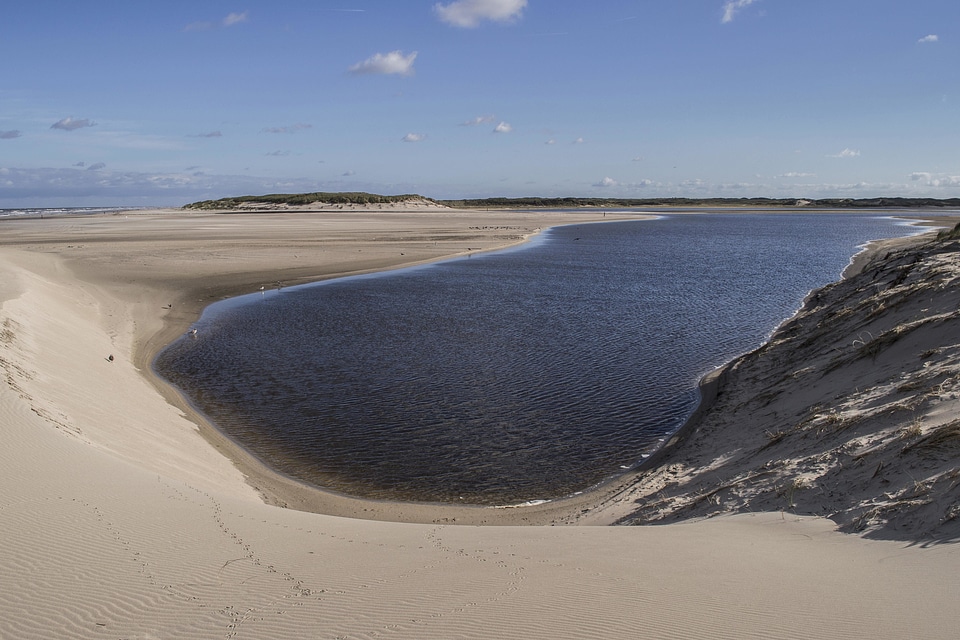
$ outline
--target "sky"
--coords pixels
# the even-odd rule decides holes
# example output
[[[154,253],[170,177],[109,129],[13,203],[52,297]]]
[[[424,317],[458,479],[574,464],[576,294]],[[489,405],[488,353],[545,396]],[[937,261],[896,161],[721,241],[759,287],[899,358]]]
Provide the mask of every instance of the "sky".
[[[960,1],[947,0],[322,0],[29,1],[7,3],[0,27],[0,208],[59,206],[170,206],[235,195],[321,191],[365,191],[384,194],[416,193],[438,199],[535,196],[552,197],[960,197]]]

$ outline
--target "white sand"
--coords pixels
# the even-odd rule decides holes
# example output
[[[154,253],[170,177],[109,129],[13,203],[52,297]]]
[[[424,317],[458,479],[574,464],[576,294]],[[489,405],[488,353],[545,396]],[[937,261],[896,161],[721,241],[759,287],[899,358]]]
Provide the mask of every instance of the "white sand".
[[[778,512],[746,514],[653,527],[450,526],[357,520],[266,505],[234,464],[215,450],[139,369],[165,316],[173,336],[189,321],[175,315],[189,294],[201,305],[199,291],[217,275],[234,274],[214,283],[219,292],[256,284],[269,271],[290,273],[309,243],[301,217],[146,215],[0,224],[0,507],[0,638],[606,638],[614,636],[661,638],[954,638],[959,621],[960,555],[953,544],[924,545],[839,534],[833,521]],[[338,273],[436,257],[431,252],[454,253],[487,238],[481,245],[511,242],[498,227],[524,227],[516,235],[559,221],[542,214],[420,214],[415,219],[309,219],[312,237],[332,237],[328,256],[314,255],[315,273]],[[362,263],[352,254],[382,250]]]

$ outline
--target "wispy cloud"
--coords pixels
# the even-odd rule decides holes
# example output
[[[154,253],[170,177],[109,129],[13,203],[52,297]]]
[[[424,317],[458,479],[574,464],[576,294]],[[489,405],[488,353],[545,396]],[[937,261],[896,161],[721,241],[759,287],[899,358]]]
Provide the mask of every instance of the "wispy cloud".
[[[283,157],[291,155],[291,152],[288,150],[276,150],[278,151],[269,152],[264,155],[274,157]]]
[[[619,183],[615,180],[609,177],[605,177],[591,186],[597,187],[606,188],[618,186]]]
[[[293,125],[280,127],[271,127],[262,129],[262,132],[276,134],[293,133],[312,128],[313,124],[298,123]]]
[[[423,141],[426,137],[426,134],[416,133],[407,133],[402,139],[403,143],[404,142],[414,143]]]
[[[447,4],[437,3],[434,7],[434,11],[442,21],[457,27],[472,28],[479,26],[483,21],[509,22],[519,18],[527,4],[527,0],[456,0]]]
[[[106,164],[102,162],[98,162],[93,164],[86,168],[87,171],[100,171],[106,168]]]
[[[928,172],[914,172],[909,175],[911,181],[920,183],[926,186],[937,187],[956,187],[960,186],[960,175],[936,174]]]
[[[461,123],[461,126],[475,126],[492,122],[496,119],[495,115],[485,115],[483,116],[478,116],[476,117]]]
[[[176,205],[191,201],[238,193],[310,192],[332,190],[330,184],[311,179],[292,180],[281,186],[276,179],[247,175],[219,175],[193,171],[195,166],[180,172],[162,173],[119,171],[103,168],[86,170],[82,168],[30,168],[0,167],[0,202],[15,202],[28,199],[40,206],[85,206],[129,205],[134,203]]]
[[[200,21],[191,23],[185,26],[183,31],[204,31],[214,29],[221,27],[226,28],[248,21],[248,10],[240,13],[232,12],[218,22],[208,21]]]
[[[779,178],[802,178],[815,177],[815,173],[797,172],[787,172],[774,177]]]
[[[198,134],[191,137],[210,138],[218,138],[223,136],[220,130],[210,132]]]
[[[759,0],[728,0],[723,7],[723,15],[721,19],[721,23],[727,23],[732,22],[738,12],[743,9],[758,1]]]
[[[921,38],[916,42],[921,43],[934,43],[939,41],[939,36],[934,34],[930,34]]]
[[[584,144],[586,140],[582,137],[578,137],[571,143],[575,145]]]
[[[404,56],[402,51],[397,50],[384,54],[378,53],[350,67],[349,72],[356,75],[367,75],[374,74],[411,76],[414,72],[413,65],[417,55],[416,50]]]
[[[230,13],[224,18],[222,22],[223,26],[227,27],[248,21],[248,13],[249,12],[245,11],[241,13]]]
[[[51,125],[50,129],[58,129],[68,131],[72,131],[77,129],[96,126],[96,123],[88,119],[75,119],[71,117],[67,117],[62,119]]]
[[[510,133],[512,130],[512,126],[506,122],[502,121],[496,125],[496,126],[493,130],[494,133]]]
[[[21,137],[22,133],[18,130],[7,130],[5,131],[0,131],[0,139],[13,139]]]
[[[830,154],[826,157],[837,158],[850,158],[859,157],[861,154],[860,150],[856,150],[848,148],[846,148],[840,152],[836,154]]]

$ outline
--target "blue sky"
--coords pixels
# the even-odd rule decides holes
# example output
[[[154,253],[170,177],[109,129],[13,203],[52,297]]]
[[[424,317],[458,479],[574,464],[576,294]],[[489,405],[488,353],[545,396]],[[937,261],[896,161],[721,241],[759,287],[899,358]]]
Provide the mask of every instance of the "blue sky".
[[[9,2],[0,27],[0,207],[127,205],[172,205],[230,195],[309,191],[417,193],[436,198],[514,196],[709,197],[785,197],[960,196],[960,3],[954,0],[388,0],[85,2]]]

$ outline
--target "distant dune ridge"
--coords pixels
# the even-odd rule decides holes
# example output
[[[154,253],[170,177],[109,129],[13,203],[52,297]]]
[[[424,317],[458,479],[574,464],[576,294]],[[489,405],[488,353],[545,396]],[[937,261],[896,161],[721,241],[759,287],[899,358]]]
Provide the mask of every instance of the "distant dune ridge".
[[[416,194],[386,195],[373,194],[362,192],[315,192],[313,193],[253,195],[232,197],[195,202],[184,206],[185,210],[282,211],[292,210],[309,211],[340,210],[360,210],[364,211],[389,210],[408,211],[412,210],[446,208],[437,201]]]
[[[670,206],[675,207],[761,207],[817,209],[960,208],[960,198],[947,199],[894,197],[853,199],[849,198],[810,199],[799,198],[592,198],[570,197],[538,197],[459,199],[438,200],[415,194],[383,195],[360,192],[315,192],[311,193],[251,195],[193,202],[183,207],[189,210],[257,210],[261,211],[299,209],[315,210],[344,209],[381,210],[385,208],[405,210],[427,207],[438,208],[518,209],[523,208],[574,208],[597,207],[620,208]]]

